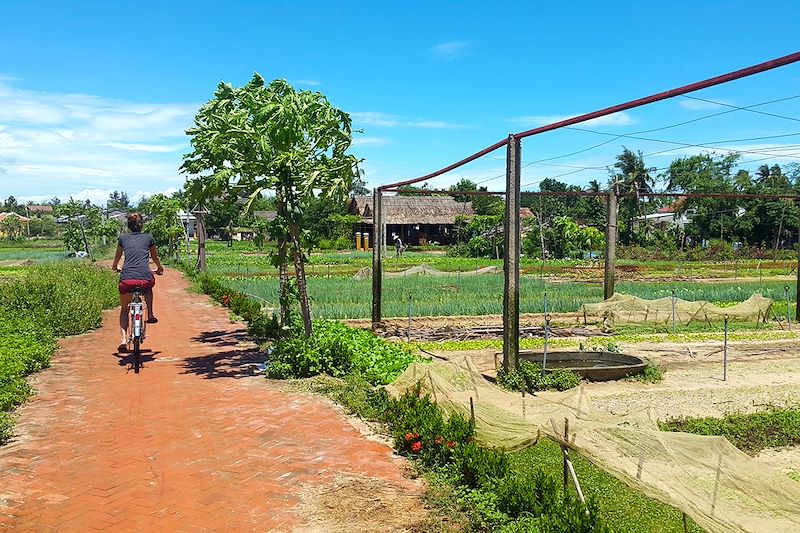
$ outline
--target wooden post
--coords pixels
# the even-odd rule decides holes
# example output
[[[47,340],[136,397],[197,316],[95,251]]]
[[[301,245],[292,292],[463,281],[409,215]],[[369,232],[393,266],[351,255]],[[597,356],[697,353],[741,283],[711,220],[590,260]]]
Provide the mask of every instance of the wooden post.
[[[504,288],[503,326],[503,370],[516,369],[518,365],[519,343],[519,271],[521,228],[519,211],[520,207],[521,143],[519,139],[510,134],[507,145],[506,202],[504,231],[505,245],[504,272],[505,277]]]
[[[474,398],[470,397],[470,422],[472,427],[474,428],[475,426],[475,415],[473,399]]]
[[[728,366],[727,361],[728,335],[728,315],[724,315],[724,327],[723,350],[723,381],[727,381],[727,370]]]
[[[610,191],[606,196],[607,215],[605,257],[604,288],[604,300],[609,298],[614,294],[615,274],[615,252],[617,233],[617,217],[618,213],[617,198],[615,191]]]
[[[372,329],[374,330],[379,327],[382,319],[382,261],[383,249],[385,238],[384,231],[384,227],[382,223],[382,195],[380,190],[376,188],[373,193],[373,246],[372,269]]]
[[[564,494],[566,498],[566,495],[569,478],[568,457],[566,453],[564,453],[563,462],[563,480]],[[562,445],[562,451],[566,449],[566,444],[569,440],[569,420],[565,416],[564,437],[565,445]]]

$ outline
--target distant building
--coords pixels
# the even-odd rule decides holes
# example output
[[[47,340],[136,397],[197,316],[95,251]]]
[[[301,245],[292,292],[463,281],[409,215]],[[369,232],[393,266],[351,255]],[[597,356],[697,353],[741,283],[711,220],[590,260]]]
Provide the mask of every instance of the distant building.
[[[196,234],[196,227],[197,219],[195,215],[190,212],[187,212],[183,210],[179,210],[177,214],[179,220],[184,227],[189,238],[194,238]]]
[[[383,196],[382,201],[383,216],[386,227],[386,243],[392,243],[395,236],[399,236],[405,245],[450,244],[456,241],[455,223],[458,216],[471,217],[473,213],[471,202],[456,202],[451,196]],[[349,201],[348,212],[361,217],[361,222],[355,225],[353,232],[373,233],[373,196],[355,196]]]
[[[686,225],[691,224],[691,218],[692,210],[688,210],[682,213],[677,212],[680,207],[681,200],[678,201],[668,206],[665,206],[659,209],[654,213],[637,217],[634,221],[635,226],[643,224],[654,227],[662,227],[667,228],[672,227],[676,227],[683,231]]]
[[[53,207],[50,205],[35,205],[31,204],[26,206],[27,213],[32,217],[40,218],[43,216],[48,215],[52,216],[54,213]]]

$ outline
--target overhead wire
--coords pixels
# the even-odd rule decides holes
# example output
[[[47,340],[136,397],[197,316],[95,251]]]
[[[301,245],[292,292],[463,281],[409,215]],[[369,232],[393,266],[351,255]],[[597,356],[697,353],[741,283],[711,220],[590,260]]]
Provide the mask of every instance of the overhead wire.
[[[587,152],[608,144],[622,138],[629,138],[637,140],[648,140],[654,142],[675,142],[635,137],[637,135],[670,129],[738,111],[748,111],[800,122],[800,120],[793,117],[757,111],[754,108],[800,98],[800,94],[790,96],[757,103],[746,106],[736,106],[712,100],[683,95],[683,97],[725,107],[730,107],[731,109],[660,127],[647,129],[625,134],[617,134],[597,131],[578,127],[568,126],[564,129],[612,136],[613,138],[580,150],[524,163],[520,168],[525,168],[534,164],[545,164],[545,162],[572,156]],[[752,140],[763,140],[769,138],[780,138],[781,136],[764,137],[726,141],[718,141],[704,144],[708,145],[726,142],[742,142]],[[475,183],[479,185],[504,177],[505,173]],[[742,153],[767,154],[767,151],[741,151],[733,149],[727,151],[738,151]],[[682,147],[706,147],[701,144],[683,144]],[[608,167],[580,167],[581,169],[590,170],[604,169]],[[566,168],[578,168],[567,165],[550,164],[549,166],[560,166]],[[672,149],[645,155],[656,155],[674,150]],[[558,175],[561,177],[579,172],[579,170]],[[538,183],[544,180],[523,184],[527,186]],[[788,134],[788,136],[799,134]]]

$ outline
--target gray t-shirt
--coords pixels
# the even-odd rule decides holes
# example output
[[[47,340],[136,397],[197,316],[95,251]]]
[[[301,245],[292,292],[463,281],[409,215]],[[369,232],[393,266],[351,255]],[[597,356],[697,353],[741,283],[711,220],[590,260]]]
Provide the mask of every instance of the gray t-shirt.
[[[142,280],[148,280],[153,278],[153,274],[149,266],[149,251],[150,247],[155,245],[154,239],[150,234],[144,233],[132,233],[128,234],[120,234],[118,241],[118,245],[123,249],[124,255],[124,262],[120,276],[120,280],[127,280],[131,279]]]

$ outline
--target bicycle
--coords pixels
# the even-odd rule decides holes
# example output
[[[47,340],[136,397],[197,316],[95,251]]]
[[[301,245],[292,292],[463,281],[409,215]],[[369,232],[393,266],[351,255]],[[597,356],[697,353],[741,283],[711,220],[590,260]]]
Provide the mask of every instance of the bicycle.
[[[145,291],[140,288],[135,288],[131,291],[132,299],[129,305],[129,310],[130,318],[128,324],[128,331],[127,336],[129,349],[132,349],[134,373],[139,373],[141,366],[141,344],[145,339],[146,323],[145,316],[147,313],[147,307],[143,297]]]

